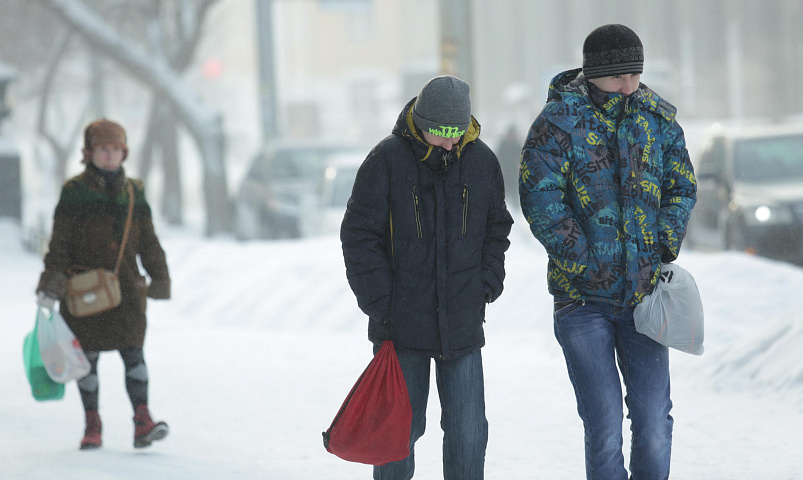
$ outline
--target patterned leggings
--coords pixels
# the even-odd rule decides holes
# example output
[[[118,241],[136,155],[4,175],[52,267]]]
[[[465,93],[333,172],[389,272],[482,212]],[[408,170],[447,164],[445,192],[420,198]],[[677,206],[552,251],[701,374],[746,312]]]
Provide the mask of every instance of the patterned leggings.
[[[125,366],[125,380],[127,393],[134,409],[138,406],[148,404],[148,374],[142,347],[132,347],[119,350]],[[77,382],[85,411],[97,411],[99,386],[97,368],[99,357],[99,352],[85,352],[91,366],[91,370],[89,374]]]

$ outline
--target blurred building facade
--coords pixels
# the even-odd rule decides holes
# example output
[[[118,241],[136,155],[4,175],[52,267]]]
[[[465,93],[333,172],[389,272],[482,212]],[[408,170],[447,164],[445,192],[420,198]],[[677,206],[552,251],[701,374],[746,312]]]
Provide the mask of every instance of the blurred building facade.
[[[239,73],[251,75],[248,91],[255,95],[257,71],[256,28],[266,28],[253,22],[256,1],[272,1],[276,115],[279,137],[334,137],[375,141],[388,133],[401,105],[415,95],[421,84],[433,75],[449,72],[471,81],[474,110],[489,136],[498,137],[512,125],[525,130],[543,104],[550,78],[561,70],[581,66],[583,39],[594,27],[607,23],[623,23],[634,29],[644,42],[646,59],[643,81],[676,105],[684,117],[705,119],[754,118],[777,120],[801,114],[803,94],[795,83],[803,71],[803,31],[796,26],[803,22],[803,1],[778,0],[762,3],[745,0],[646,0],[638,2],[619,0],[405,0],[223,0],[215,13],[234,29],[212,36],[199,57],[239,58]],[[258,112],[228,116],[247,120],[247,125],[259,120]]]
[[[324,138],[374,144],[389,134],[401,108],[431,76],[443,73],[455,74],[471,82],[473,111],[482,125],[483,138],[495,149],[506,132],[521,139],[544,103],[550,78],[562,70],[581,66],[583,40],[592,29],[605,23],[623,23],[635,29],[644,43],[646,58],[642,81],[678,107],[684,128],[688,121],[753,123],[803,118],[803,93],[797,84],[803,72],[803,3],[799,0],[640,0],[250,0],[218,0],[204,23],[202,40],[183,79],[201,97],[200,101],[220,112],[226,136],[228,179],[231,192],[237,188],[251,158],[264,145],[263,122],[260,34],[270,29],[276,137],[293,139]],[[89,91],[101,91],[104,113],[126,125],[132,152],[128,167],[137,172],[139,147],[146,130],[151,93],[110,59],[92,55],[77,37],[59,69],[57,83],[62,105],[50,120],[55,126],[72,124],[71,112],[81,110]],[[9,103],[16,113],[8,120],[22,159],[23,191],[38,193],[27,196],[23,215],[37,197],[44,216],[50,216],[60,188],[49,181],[55,170],[51,149],[36,131],[41,67],[18,68],[30,58],[45,59],[51,43],[20,44],[8,33],[4,61],[19,69],[21,77],[10,85]],[[203,181],[193,141],[184,133],[181,146],[183,186],[187,204],[200,211]],[[29,31],[57,30],[63,26],[57,16],[37,15],[48,8],[41,2],[18,2],[16,14],[28,12],[28,16],[9,15],[5,23],[20,23]],[[68,175],[80,171],[80,138],[68,139],[70,127],[63,127],[64,140],[71,153]],[[270,25],[259,24],[259,10],[267,4],[271,7]],[[96,71],[103,71],[102,89],[93,85]],[[160,177],[149,180],[150,192],[158,191]]]
[[[274,17],[278,96],[281,103],[279,125],[286,136],[328,136],[332,133],[352,139],[379,139],[388,134],[404,102],[416,94],[421,84],[437,72],[438,52],[436,2],[429,0],[320,0],[313,2],[299,2],[276,0]]]
[[[260,135],[259,123],[260,67],[259,36],[259,29],[272,28],[273,52],[267,58],[271,59],[275,80],[272,94],[275,112],[276,136],[282,138],[336,138],[351,141],[377,141],[388,134],[404,102],[415,96],[423,83],[438,72],[438,20],[435,1],[431,0],[222,0],[210,15],[210,26],[198,52],[192,81],[210,101],[220,105],[232,139],[253,152]],[[259,25],[256,19],[257,1],[271,3],[271,26]],[[204,73],[209,63],[219,65],[214,76]],[[234,158],[241,157],[246,153],[233,151]]]
[[[625,0],[498,0],[494,2],[471,0],[475,20],[474,86],[480,93],[479,105],[490,118],[522,122],[518,110],[525,109],[530,120],[543,104],[550,78],[563,69],[582,66],[582,43],[590,30],[607,23],[625,23],[639,34],[645,49],[645,69],[641,80],[673,103],[685,118],[777,121],[796,116],[803,110],[803,93],[797,84],[803,69],[803,31],[799,27],[803,18],[803,2],[796,0],[774,0],[762,3],[748,0],[647,0],[636,2]]]

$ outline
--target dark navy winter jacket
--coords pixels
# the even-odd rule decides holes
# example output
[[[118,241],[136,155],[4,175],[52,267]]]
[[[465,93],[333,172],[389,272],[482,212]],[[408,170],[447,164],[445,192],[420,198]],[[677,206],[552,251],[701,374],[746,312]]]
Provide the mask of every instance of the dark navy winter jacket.
[[[371,151],[359,170],[341,228],[341,239],[348,280],[360,307],[369,317],[369,337],[374,343],[390,338],[398,349],[445,359],[456,358],[481,348],[485,343],[483,326],[486,303],[492,302],[501,294],[505,275],[504,256],[509,244],[508,237],[513,221],[505,205],[502,174],[496,156],[479,138],[480,126],[474,119],[459,143],[450,151],[428,145],[414,126],[411,114],[414,98],[403,110],[392,132]]]

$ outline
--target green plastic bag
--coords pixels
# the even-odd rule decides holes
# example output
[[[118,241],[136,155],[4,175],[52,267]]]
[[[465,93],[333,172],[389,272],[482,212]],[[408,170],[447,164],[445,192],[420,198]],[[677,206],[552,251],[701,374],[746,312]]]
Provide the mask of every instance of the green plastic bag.
[[[30,384],[33,396],[37,401],[58,400],[63,398],[65,387],[63,383],[58,383],[52,380],[48,374],[42,360],[39,348],[38,333],[39,318],[41,311],[37,312],[37,318],[33,331],[26,336],[23,346],[24,363],[27,377]]]

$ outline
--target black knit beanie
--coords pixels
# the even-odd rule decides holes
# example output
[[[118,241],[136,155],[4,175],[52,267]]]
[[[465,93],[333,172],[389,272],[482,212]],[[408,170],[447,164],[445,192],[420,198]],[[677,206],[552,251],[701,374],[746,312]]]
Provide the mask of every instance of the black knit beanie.
[[[642,73],[644,59],[642,43],[636,33],[626,26],[617,24],[609,24],[597,28],[590,33],[585,40],[583,47],[583,72],[586,78],[591,79],[619,75]]]

